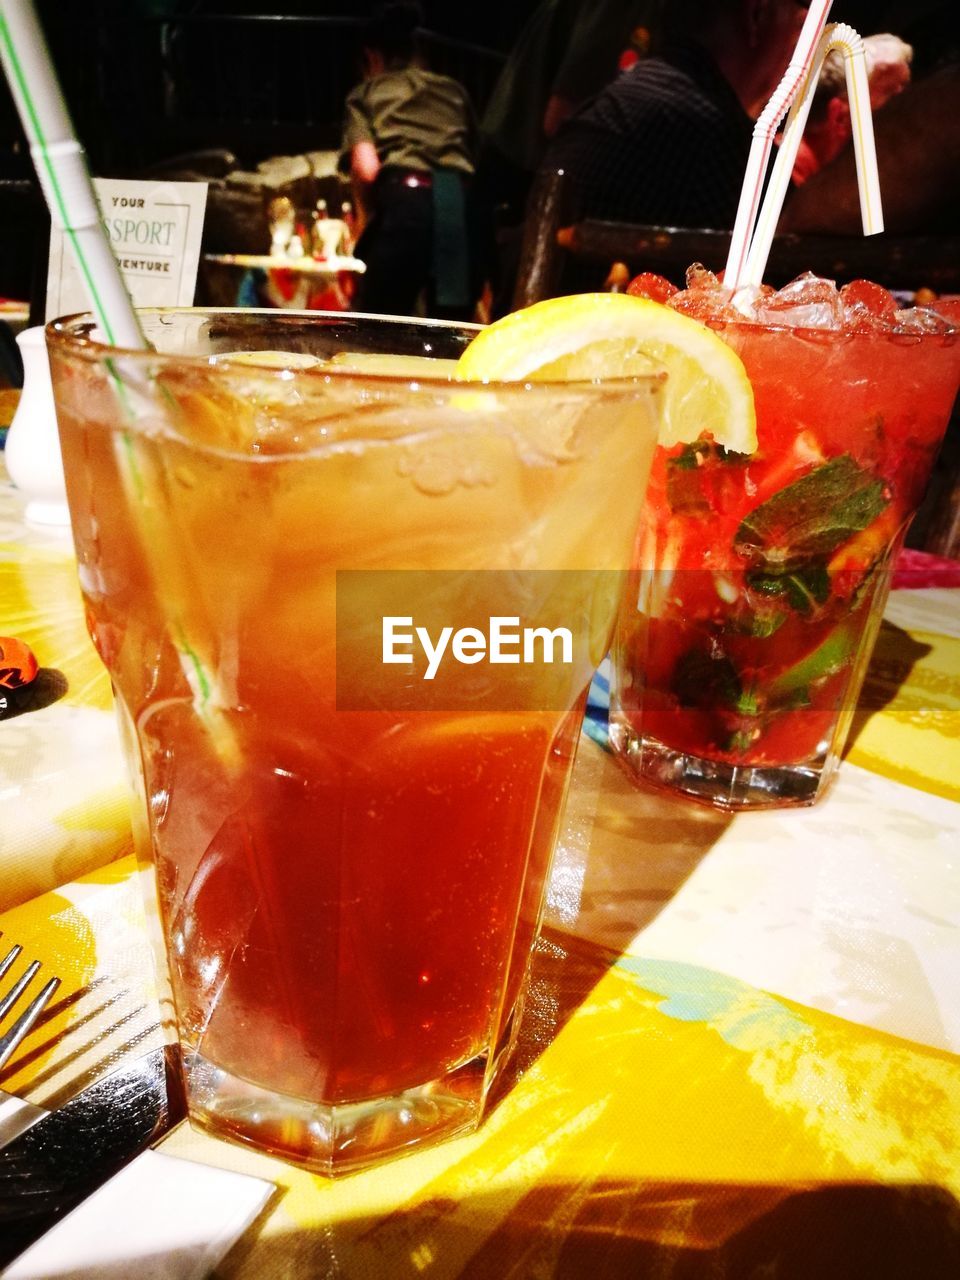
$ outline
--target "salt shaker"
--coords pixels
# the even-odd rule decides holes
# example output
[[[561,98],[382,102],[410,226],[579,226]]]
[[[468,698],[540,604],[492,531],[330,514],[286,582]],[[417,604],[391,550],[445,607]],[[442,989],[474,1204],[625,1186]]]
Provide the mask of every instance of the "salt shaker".
[[[69,525],[69,516],[51,380],[43,326],[35,326],[21,331],[16,338],[22,354],[24,369],[23,390],[7,435],[5,450],[6,467],[12,481],[27,499],[25,519],[32,524],[64,527]]]

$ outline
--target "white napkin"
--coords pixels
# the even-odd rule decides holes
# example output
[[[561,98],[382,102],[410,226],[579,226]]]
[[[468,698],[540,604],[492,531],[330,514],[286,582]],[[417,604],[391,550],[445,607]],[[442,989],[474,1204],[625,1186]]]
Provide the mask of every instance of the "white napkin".
[[[44,1109],[23,1100],[0,1089],[0,1149],[29,1129],[34,1124],[50,1113]]]
[[[1,1280],[114,1280],[134,1276],[139,1280],[204,1280],[259,1213],[276,1188],[267,1181],[146,1150],[3,1270]]]

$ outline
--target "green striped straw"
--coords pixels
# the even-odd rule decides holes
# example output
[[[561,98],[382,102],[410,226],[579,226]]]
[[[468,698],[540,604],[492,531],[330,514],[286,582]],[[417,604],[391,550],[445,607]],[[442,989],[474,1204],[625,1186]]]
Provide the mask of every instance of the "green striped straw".
[[[109,346],[133,351],[149,349],[104,227],[84,151],[76,137],[37,17],[31,0],[0,0],[0,58],[29,143],[34,164],[52,219],[62,231],[78,267],[104,342]],[[237,758],[236,742],[222,712],[222,703],[210,663],[205,661],[180,627],[177,643],[181,666],[198,710],[214,736],[222,756],[231,762]],[[123,432],[119,460],[123,480],[133,495],[132,508],[137,512],[144,544],[163,546],[163,532],[151,503],[144,501],[148,475],[153,489],[161,488],[155,466],[137,449],[136,432]],[[157,413],[163,394],[134,360],[124,367],[113,357],[105,363],[129,424]],[[165,577],[176,577],[176,556],[166,557]]]
[[[104,226],[84,151],[75,134],[32,0],[0,0],[0,59],[29,144],[34,165],[53,223],[61,230],[77,265],[103,340],[110,346],[136,350],[149,349]],[[145,410],[144,396],[134,397],[112,359],[106,365],[128,419],[133,420]],[[125,478],[142,497],[143,485],[129,434],[124,435],[123,446],[126,453]]]
[[[36,14],[31,0],[0,0],[0,59],[27,138],[38,177],[54,224],[62,231],[79,270],[100,329],[108,345],[132,349],[148,347],[103,225],[84,151],[76,137]]]
[[[0,0],[0,47],[4,69],[31,145],[31,152],[53,221],[62,229],[79,267],[102,335],[110,346],[134,350],[149,350],[101,221],[101,217],[84,154],[74,133],[31,0]],[[225,769],[234,774],[242,767],[242,750],[228,714],[229,705],[218,684],[214,667],[179,622],[175,623],[174,641],[195,708]],[[162,401],[162,389],[143,376],[142,359],[128,358],[122,378],[117,358],[106,362],[115,390],[130,422],[154,412]],[[144,543],[152,545],[152,560],[164,562],[163,576],[153,585],[163,595],[163,584],[182,600],[190,584],[183,578],[176,554],[160,555],[164,544],[164,526],[152,501],[132,501]],[[125,483],[139,496],[161,493],[161,465],[151,465],[149,451],[142,451],[139,466],[135,432],[125,432],[119,460]],[[255,856],[259,837],[254,818],[247,817],[250,876],[266,896],[268,929],[273,933],[272,951],[280,958],[284,955],[283,934]],[[301,1016],[296,992],[289,983],[285,966],[279,965],[281,998],[291,1023]]]

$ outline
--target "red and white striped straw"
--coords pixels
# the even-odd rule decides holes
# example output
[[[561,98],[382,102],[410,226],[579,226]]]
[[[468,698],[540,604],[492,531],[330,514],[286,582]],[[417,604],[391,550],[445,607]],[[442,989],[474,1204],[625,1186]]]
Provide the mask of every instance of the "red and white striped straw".
[[[883,216],[864,46],[860,35],[847,24],[831,24],[822,34],[802,90],[791,108],[749,249],[740,284],[748,288],[761,285],[776,229],[824,60],[831,50],[839,50],[843,55],[856,162],[863,231],[866,236],[883,231]]]
[[[813,0],[808,9],[798,41],[784,76],[755,125],[730,246],[724,277],[725,285],[735,289],[740,287],[758,213],[766,174],[776,132],[805,81],[829,16],[833,0]]]

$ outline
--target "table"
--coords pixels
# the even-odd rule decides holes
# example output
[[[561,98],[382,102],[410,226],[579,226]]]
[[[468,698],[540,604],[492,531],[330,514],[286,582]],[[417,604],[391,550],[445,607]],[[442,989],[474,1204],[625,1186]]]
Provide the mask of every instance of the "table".
[[[480,1132],[334,1184],[178,1125],[158,1143],[161,1152],[266,1178],[278,1192],[213,1273],[224,1280],[326,1276],[492,1280],[549,1277],[944,1277],[957,1274],[960,1161],[960,585],[939,586],[899,587],[892,596],[848,754],[833,792],[812,810],[731,816],[632,785],[594,741],[582,740],[524,1021],[517,1070]],[[18,495],[0,481],[0,630],[28,640],[46,671],[37,709],[0,724],[0,929],[65,977],[54,1015],[0,1074],[3,1087],[35,1102],[58,1106],[74,1087],[164,1038],[130,849],[124,778],[105,678],[85,637],[68,542],[24,528]]]
[[[332,258],[318,259],[306,254],[298,258],[293,258],[270,255],[240,254],[208,254],[202,259],[206,262],[237,267],[244,269],[283,270],[306,275],[335,276],[344,270],[361,275],[366,269],[365,263],[351,256],[337,256]]]
[[[15,300],[0,298],[0,320],[6,323],[14,336],[27,326],[29,319],[29,303]]]
[[[297,259],[272,255],[207,253],[203,255],[204,278],[208,277],[210,268],[234,268],[246,272],[261,272],[263,281],[258,291],[266,304],[285,309],[318,309],[345,310],[349,307],[353,278],[366,272],[366,264],[353,256],[345,256],[317,259],[306,253]],[[237,304],[236,292],[229,302]]]

